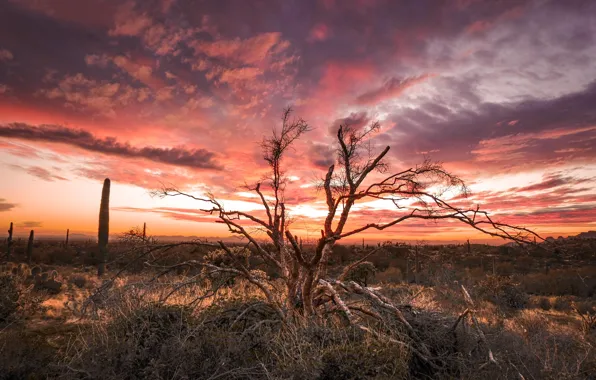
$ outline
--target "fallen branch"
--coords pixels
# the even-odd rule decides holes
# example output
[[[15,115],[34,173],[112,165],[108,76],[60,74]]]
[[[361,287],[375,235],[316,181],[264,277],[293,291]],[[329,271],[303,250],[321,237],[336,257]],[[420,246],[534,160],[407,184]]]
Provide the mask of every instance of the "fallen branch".
[[[353,315],[342,299],[340,298],[338,294],[330,283],[320,278],[319,283],[323,288],[329,292],[334,302],[339,309],[343,312],[348,324],[353,324]]]
[[[488,351],[488,361],[480,366],[480,370],[490,364],[495,364],[498,368],[499,366],[496,360],[486,338],[474,313],[474,302],[466,288],[461,284],[462,291],[464,295],[464,298],[469,307],[467,310],[471,318],[476,331],[480,339],[484,344]]]

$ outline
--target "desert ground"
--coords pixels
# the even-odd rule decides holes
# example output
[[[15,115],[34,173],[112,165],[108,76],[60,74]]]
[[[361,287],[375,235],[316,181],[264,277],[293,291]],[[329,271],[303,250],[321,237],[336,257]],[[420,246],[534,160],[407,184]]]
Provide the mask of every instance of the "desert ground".
[[[513,245],[493,246],[476,244],[438,245],[391,243],[372,245],[336,245],[329,260],[328,277],[348,280],[383,297],[398,309],[413,329],[413,333],[391,317],[392,311],[378,304],[371,306],[356,294],[346,294],[345,299],[352,316],[365,330],[348,326],[336,308],[324,306],[325,318],[296,317],[282,321],[258,289],[244,279],[221,276],[187,265],[177,266],[190,260],[216,260],[212,249],[152,240],[139,245],[125,235],[111,242],[106,274],[97,278],[98,247],[94,241],[35,241],[30,264],[26,264],[27,240],[15,239],[11,263],[3,263],[0,278],[0,378],[5,379],[93,379],[480,379],[592,379],[596,373],[596,239],[580,238],[556,239],[554,254],[544,243],[526,249]],[[261,264],[254,256],[245,259],[270,281],[274,297],[283,299],[283,286],[276,286],[278,274]],[[374,252],[364,261],[342,273],[347,264],[357,262],[364,252]],[[425,355],[419,352],[419,343],[428,349]]]

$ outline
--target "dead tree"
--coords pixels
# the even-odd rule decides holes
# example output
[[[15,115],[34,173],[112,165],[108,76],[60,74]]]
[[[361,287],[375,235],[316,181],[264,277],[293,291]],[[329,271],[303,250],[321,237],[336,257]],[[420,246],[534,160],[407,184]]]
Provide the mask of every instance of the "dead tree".
[[[331,300],[341,308],[338,292],[358,293],[390,310],[389,302],[381,300],[380,296],[367,288],[326,279],[326,267],[334,244],[342,239],[370,230],[383,230],[396,227],[401,223],[411,220],[456,220],[490,236],[504,238],[522,244],[530,243],[535,233],[525,228],[513,226],[493,220],[488,213],[476,207],[462,208],[442,199],[447,191],[468,195],[468,189],[460,178],[445,170],[441,164],[425,160],[421,165],[390,173],[386,158],[389,146],[375,153],[369,139],[380,130],[380,125],[376,122],[361,130],[345,125],[340,126],[336,136],[336,163],[330,166],[320,184],[327,208],[327,213],[314,248],[308,251],[301,246],[289,229],[289,216],[284,194],[288,183],[283,166],[285,153],[311,127],[302,119],[293,119],[289,108],[283,112],[281,129],[262,141],[263,157],[270,167],[270,176],[248,188],[255,192],[262,205],[264,216],[228,209],[212,194],[202,197],[193,195],[172,187],[165,187],[154,193],[161,196],[182,196],[194,199],[205,205],[201,210],[215,216],[218,222],[226,225],[230,233],[243,237],[252,253],[260,257],[280,273],[286,287],[279,310],[286,314],[294,312],[307,316],[317,315],[317,307]],[[352,226],[348,223],[355,204],[372,200],[386,200],[395,206],[395,216],[386,222]],[[211,263],[209,268],[245,277],[251,283],[260,288],[269,300],[273,299],[265,279],[255,278],[242,260],[232,259],[232,267],[218,268]],[[266,232],[270,244],[265,245],[254,237],[254,227]],[[233,259],[235,254],[223,242],[219,242],[219,247]],[[335,289],[336,294],[330,294],[330,288]]]

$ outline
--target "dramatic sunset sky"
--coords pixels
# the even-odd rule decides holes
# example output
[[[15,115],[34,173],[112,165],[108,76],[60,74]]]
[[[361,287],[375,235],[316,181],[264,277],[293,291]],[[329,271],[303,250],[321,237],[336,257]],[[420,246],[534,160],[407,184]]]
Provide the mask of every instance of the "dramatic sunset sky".
[[[13,221],[20,236],[35,228],[37,236],[61,234],[69,227],[72,233],[95,235],[103,178],[111,178],[111,233],[116,234],[145,222],[154,235],[222,236],[226,230],[198,211],[194,200],[150,198],[148,192],[166,182],[199,195],[210,189],[229,209],[260,210],[253,195],[243,190],[244,183],[254,183],[267,171],[258,143],[278,125],[282,109],[290,104],[313,128],[287,157],[290,182],[287,203],[294,220],[293,231],[304,236],[316,236],[326,204],[313,185],[333,161],[333,133],[342,122],[360,126],[377,119],[383,128],[371,141],[381,149],[390,144],[389,163],[395,171],[417,164],[427,155],[466,180],[474,194],[466,201],[491,211],[497,219],[528,227],[545,236],[571,235],[596,228],[596,1],[586,0],[253,0],[0,0],[0,226]],[[453,240],[483,237],[455,223],[411,222],[364,236],[371,240]],[[354,223],[389,220],[399,213],[385,203],[373,202],[361,205],[353,214]]]

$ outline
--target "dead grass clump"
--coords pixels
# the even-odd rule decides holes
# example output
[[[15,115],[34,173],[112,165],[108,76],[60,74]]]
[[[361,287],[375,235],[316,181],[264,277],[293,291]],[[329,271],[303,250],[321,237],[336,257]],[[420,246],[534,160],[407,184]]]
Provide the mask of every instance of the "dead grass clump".
[[[351,344],[340,344],[324,348],[321,353],[321,368],[318,379],[369,379],[406,378],[408,371],[408,351],[399,345],[373,340],[362,339],[361,341]]]
[[[552,306],[550,301],[549,298],[545,297],[541,297],[538,305],[541,309],[546,311],[550,310]]]
[[[558,296],[560,297],[556,297],[554,303],[553,302],[553,307],[555,310],[564,312],[566,311],[570,311],[571,309],[572,302],[570,298],[566,296]]]
[[[363,261],[354,266],[348,266],[344,272],[340,277],[348,281],[354,281],[359,284],[365,286],[374,278],[377,272],[377,269],[374,264],[368,261]]]
[[[540,311],[532,310],[523,310],[513,319],[508,321],[505,330],[495,335],[493,341],[501,361],[506,361],[514,364],[527,377],[545,379],[583,379],[590,378],[596,368],[596,359],[593,351],[593,347],[582,338],[580,332],[571,326],[564,327],[554,323]]]
[[[292,379],[401,379],[408,378],[412,358],[408,348],[377,335],[369,334],[354,326],[344,326],[331,320],[323,321],[306,321],[298,320],[281,326],[279,332],[274,335],[271,343],[270,356],[271,373],[273,378]]]
[[[71,248],[67,248],[59,246],[54,247],[50,247],[41,253],[40,252],[41,257],[36,258],[35,262],[36,261],[52,264],[70,265],[73,264],[76,258],[76,251]]]
[[[171,379],[196,378],[264,378],[264,370],[258,359],[266,356],[266,350],[271,339],[272,326],[279,323],[261,323],[269,316],[267,308],[254,302],[243,305],[237,303],[213,306],[198,314],[193,314],[189,308],[179,306],[150,303],[137,308],[122,308],[123,314],[108,323],[98,322],[91,336],[82,335],[79,339],[78,348],[66,366],[66,372],[74,377],[78,373],[88,374],[92,378],[114,379],[129,378],[167,378]]]
[[[74,275],[69,278],[69,283],[70,283],[81,289],[84,288],[87,283],[87,279],[85,276],[81,275]]]

